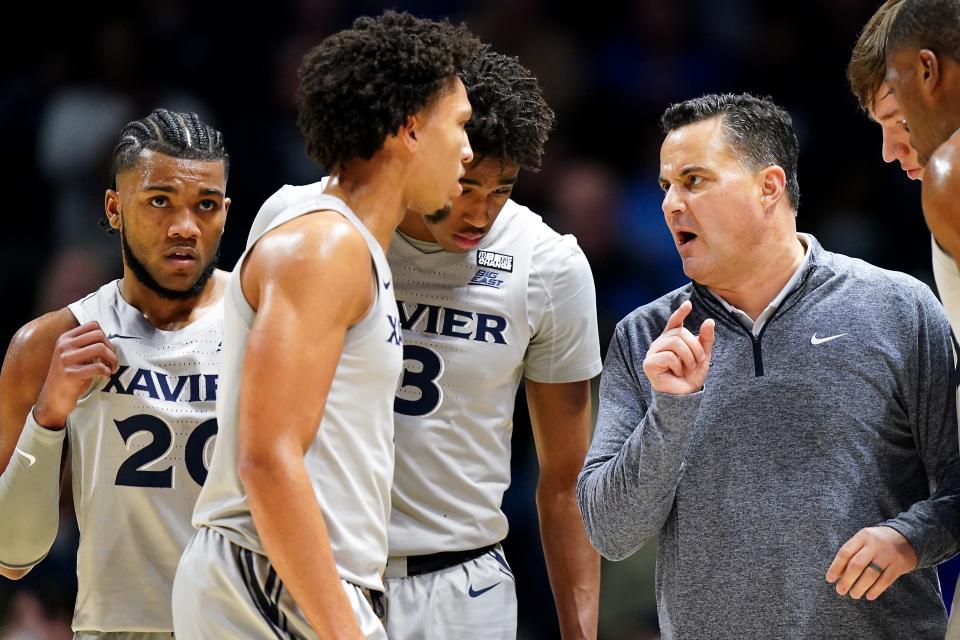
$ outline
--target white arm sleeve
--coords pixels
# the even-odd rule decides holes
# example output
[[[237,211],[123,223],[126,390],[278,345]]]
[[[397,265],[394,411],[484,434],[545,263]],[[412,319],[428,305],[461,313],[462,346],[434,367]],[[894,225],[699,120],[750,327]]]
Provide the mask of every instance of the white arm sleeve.
[[[66,429],[55,430],[43,428],[35,421],[31,407],[20,437],[7,467],[0,477],[0,561],[0,565],[12,569],[29,568],[41,561],[51,548],[57,533],[59,521],[59,495],[61,460]]]

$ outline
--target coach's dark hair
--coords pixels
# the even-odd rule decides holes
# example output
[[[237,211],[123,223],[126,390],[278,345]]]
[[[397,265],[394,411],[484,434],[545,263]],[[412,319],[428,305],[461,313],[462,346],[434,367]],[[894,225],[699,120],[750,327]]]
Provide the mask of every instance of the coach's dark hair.
[[[329,172],[352,158],[370,159],[382,146],[387,136],[396,133],[409,117],[425,107],[447,87],[466,61],[479,47],[479,40],[463,25],[455,26],[446,21],[419,19],[406,12],[387,11],[378,17],[360,17],[347,29],[330,36],[306,54],[299,69],[300,83],[296,99],[298,110],[297,123],[306,140],[307,154]]]
[[[946,55],[960,62],[960,0],[906,0],[891,27],[887,45],[887,54],[895,53],[905,48],[928,49],[939,55]]]
[[[142,151],[149,150],[175,158],[207,161],[223,161],[225,178],[229,170],[229,156],[225,150],[222,133],[206,124],[194,113],[178,113],[159,107],[142,119],[127,123],[121,131],[120,140],[113,150],[111,168],[111,189],[117,189],[117,175],[138,165]],[[98,223],[109,232],[113,231],[105,217]]]
[[[544,147],[555,121],[555,114],[546,102],[536,77],[515,58],[494,52],[489,46],[484,46],[470,58],[460,74],[466,88],[473,112],[466,128],[475,159],[486,157],[510,160],[522,168],[534,171],[539,170]]]
[[[759,98],[749,94],[711,94],[672,105],[661,116],[661,125],[665,133],[690,124],[720,116],[728,143],[743,165],[754,171],[773,165],[781,167],[786,175],[788,200],[795,212],[799,208],[800,194],[797,173],[799,145],[789,114],[774,103],[769,97]]]

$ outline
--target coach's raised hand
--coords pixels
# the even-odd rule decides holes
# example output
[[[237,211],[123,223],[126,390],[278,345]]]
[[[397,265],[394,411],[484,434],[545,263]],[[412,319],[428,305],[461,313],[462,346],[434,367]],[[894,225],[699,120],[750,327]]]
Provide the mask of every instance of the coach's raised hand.
[[[34,410],[34,417],[38,424],[51,429],[63,428],[67,417],[75,408],[80,397],[89,387],[95,377],[108,377],[118,369],[117,355],[97,321],[91,321],[64,333],[57,341],[51,360],[50,367]]]
[[[695,335],[683,326],[684,321],[692,309],[692,304],[688,299],[678,307],[670,317],[663,332],[650,346],[643,362],[643,370],[655,391],[674,395],[685,395],[700,391],[703,387],[708,372],[715,334],[715,322],[711,319],[706,320],[701,324],[699,336]]]

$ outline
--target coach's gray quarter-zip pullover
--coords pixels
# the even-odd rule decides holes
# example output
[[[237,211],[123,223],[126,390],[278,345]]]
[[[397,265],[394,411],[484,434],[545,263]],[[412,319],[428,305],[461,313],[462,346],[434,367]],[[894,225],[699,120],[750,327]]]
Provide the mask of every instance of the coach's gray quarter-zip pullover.
[[[663,639],[700,639],[943,638],[946,622],[934,566],[960,550],[960,472],[951,332],[942,308],[928,287],[913,278],[824,250],[811,236],[812,251],[799,282],[755,337],[702,286],[692,283],[634,311],[619,323],[604,363],[596,434],[578,483],[579,503],[592,544],[608,559],[622,559],[656,537],[658,544],[656,586],[661,631]],[[911,542],[919,558],[919,568],[899,579],[876,601],[839,596],[824,575],[841,545],[862,528],[882,524],[895,528]],[[694,303],[685,325],[695,332],[706,318],[716,319],[716,340],[705,390],[684,397],[654,393],[641,367],[650,343],[660,335],[670,314],[687,298]]]

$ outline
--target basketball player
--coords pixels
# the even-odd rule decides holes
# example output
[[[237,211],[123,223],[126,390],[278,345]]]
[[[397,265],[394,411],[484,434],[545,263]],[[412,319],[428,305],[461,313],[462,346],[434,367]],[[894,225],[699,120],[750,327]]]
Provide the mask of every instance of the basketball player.
[[[877,12],[865,28],[858,45],[867,38],[872,24],[877,35],[871,38],[880,46],[865,44],[862,48],[870,61],[869,70],[874,84],[882,81],[880,92],[885,93],[889,111],[897,120],[897,144],[910,163],[917,167],[915,178],[926,178],[922,193],[924,216],[931,231],[934,274],[939,295],[955,333],[960,329],[960,271],[954,258],[958,253],[957,233],[960,228],[960,209],[944,194],[957,192],[957,178],[949,173],[956,164],[957,142],[953,134],[960,125],[960,114],[956,76],[960,42],[957,38],[957,29],[960,25],[960,2],[914,3],[888,0]],[[959,590],[955,589],[946,638],[960,639]],[[890,17],[881,17],[885,9]],[[898,16],[905,11],[902,23]],[[910,129],[918,129],[916,137]]]
[[[177,638],[386,638],[380,619],[394,455],[392,405],[402,361],[401,335],[391,272],[384,253],[405,210],[428,212],[448,207],[460,192],[459,179],[472,156],[464,128],[471,109],[457,71],[479,45],[467,29],[389,11],[377,18],[358,18],[350,29],[332,35],[307,54],[300,69],[298,120],[312,158],[331,171],[331,183],[282,188],[262,206],[246,251],[226,286],[223,375],[217,414],[223,426],[207,484],[198,501],[194,522],[199,528],[182,557],[172,594]]]
[[[886,81],[896,96],[903,113],[911,144],[917,150],[919,162],[925,169],[922,197],[924,217],[937,243],[956,260],[960,253],[960,205],[955,197],[960,189],[960,137],[956,134],[960,126],[960,0],[906,0],[893,22],[886,45]],[[953,320],[957,316],[944,299]]]
[[[885,80],[886,69],[885,48],[892,22],[903,5],[903,0],[887,0],[877,10],[864,27],[854,47],[847,72],[851,87],[861,106],[881,127],[883,159],[888,162],[898,161],[909,179],[922,180],[924,169],[918,159],[916,150],[910,145],[910,135],[897,99],[890,85]],[[939,296],[955,334],[960,326],[960,272],[955,261],[936,241],[931,234],[932,266]],[[937,567],[941,584],[955,585],[960,567],[960,557],[956,557]],[[954,614],[957,593],[954,588],[954,604],[951,610],[951,627],[960,638],[960,615]]]
[[[192,532],[189,519],[202,483],[217,426],[215,415],[222,322],[222,301],[227,275],[214,267],[230,201],[225,195],[228,161],[221,134],[193,115],[158,109],[145,118],[125,125],[112,157],[113,184],[104,197],[108,226],[119,231],[124,275],[66,308],[45,315],[24,326],[12,339],[0,376],[0,538],[0,573],[13,579],[23,576],[47,554],[57,532],[60,473],[64,443],[68,443],[74,500],[80,533],[77,569],[79,592],[72,626],[78,638],[170,638],[173,627],[169,596],[178,559]]]
[[[848,76],[852,90],[862,107],[881,128],[882,138],[882,154],[885,161],[892,162],[897,161],[910,180],[923,180],[924,168],[910,142],[910,135],[902,109],[891,85],[885,80],[886,70],[885,49],[891,25],[905,0],[887,0],[877,10],[864,27],[854,47],[848,67]],[[960,328],[960,272],[955,261],[931,235],[932,261],[934,275],[939,295],[954,331]]]
[[[534,77],[517,60],[483,48],[462,72],[474,113],[467,129],[475,155],[461,181],[463,192],[451,208],[428,214],[411,210],[403,219],[389,252],[404,339],[404,369],[395,404],[397,454],[389,535],[391,556],[387,567],[388,631],[389,638],[516,638],[517,619],[514,578],[500,546],[509,528],[500,503],[510,480],[510,445],[515,396],[524,375],[540,469],[537,498],[545,557],[564,639],[596,637],[600,560],[587,541],[576,503],[575,484],[588,444],[591,420],[589,380],[601,371],[594,290],[590,267],[573,237],[556,234],[535,213],[509,199],[521,168],[536,170],[554,118]]]

